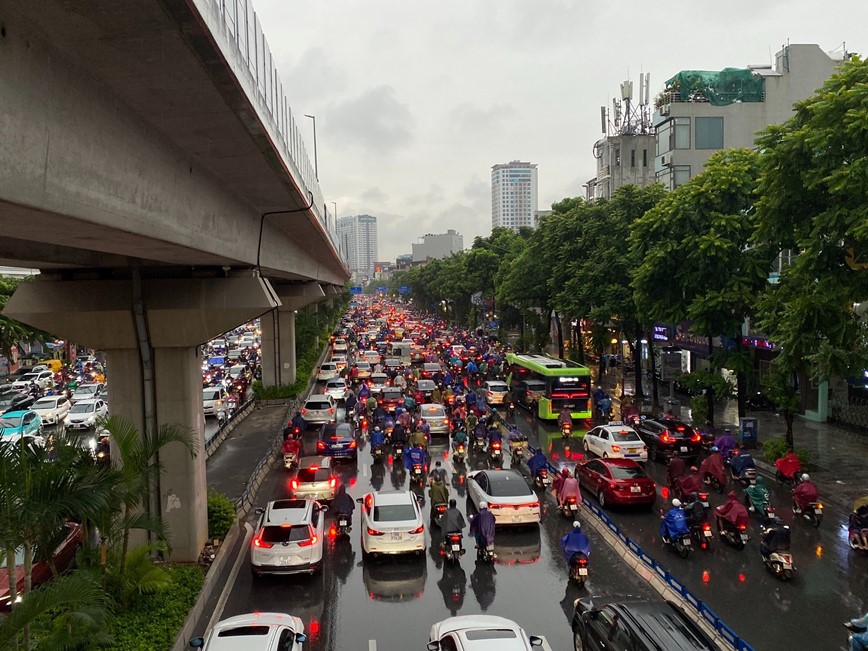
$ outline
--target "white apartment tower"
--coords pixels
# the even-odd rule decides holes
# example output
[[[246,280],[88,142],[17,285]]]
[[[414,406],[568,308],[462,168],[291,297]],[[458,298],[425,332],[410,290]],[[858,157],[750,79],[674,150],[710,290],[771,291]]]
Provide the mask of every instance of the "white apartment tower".
[[[377,217],[369,215],[358,215],[338,218],[336,229],[339,249],[344,256],[356,280],[373,277],[375,262],[378,258]]]
[[[534,227],[534,215],[537,210],[538,195],[537,186],[537,165],[527,162],[513,161],[506,164],[497,164],[492,167],[491,184],[492,228],[503,226],[515,231],[522,226]]]

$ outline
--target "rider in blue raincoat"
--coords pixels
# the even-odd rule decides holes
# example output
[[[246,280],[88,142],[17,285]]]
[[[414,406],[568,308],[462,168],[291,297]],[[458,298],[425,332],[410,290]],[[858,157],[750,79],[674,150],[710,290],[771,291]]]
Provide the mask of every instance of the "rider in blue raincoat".
[[[479,547],[486,547],[493,545],[495,533],[495,518],[488,508],[487,502],[483,501],[478,503],[479,511],[471,520],[469,533],[475,536],[476,542]]]
[[[661,536],[665,541],[670,541],[684,534],[689,533],[689,530],[685,513],[681,507],[681,502],[677,499],[672,499],[672,508],[667,513],[661,522],[660,531]]]
[[[541,448],[537,448],[536,452],[528,460],[528,467],[532,475],[536,475],[539,470],[547,467],[547,459]]]
[[[376,426],[372,432],[370,436],[370,443],[373,448],[377,446],[381,447],[385,445],[385,435],[379,426]]]
[[[573,530],[561,538],[561,544],[565,560],[569,564],[576,553],[582,553],[588,557],[591,551],[591,547],[589,539],[581,530],[581,523],[576,520],[573,524]]]
[[[404,461],[406,469],[411,469],[413,465],[417,464],[425,466],[426,458],[425,450],[421,447],[412,447],[404,456]]]

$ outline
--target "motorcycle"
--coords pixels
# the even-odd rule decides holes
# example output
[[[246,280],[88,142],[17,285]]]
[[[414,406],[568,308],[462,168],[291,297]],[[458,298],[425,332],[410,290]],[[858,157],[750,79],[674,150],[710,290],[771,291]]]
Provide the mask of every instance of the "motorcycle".
[[[534,477],[534,482],[535,488],[541,490],[545,490],[548,485],[549,487],[552,483],[552,479],[549,475],[548,469],[544,468],[540,468],[537,472]]]
[[[718,534],[720,538],[737,549],[742,550],[750,539],[746,529],[746,526],[742,524],[737,527],[728,521],[718,518],[717,522]]]
[[[494,463],[502,463],[503,459],[502,449],[502,445],[501,441],[492,441],[489,446],[488,450],[490,459]]]
[[[775,516],[775,509],[769,504],[769,494],[767,489],[761,484],[754,484],[746,488],[745,493],[744,503],[749,512],[756,512],[763,524],[770,522]]]
[[[384,445],[377,445],[372,447],[372,454],[374,462],[382,462],[384,455]]]
[[[432,525],[438,524],[446,512],[447,510],[447,503],[440,502],[432,505],[431,512],[431,521]]]
[[[336,535],[340,537],[341,536],[347,537],[351,529],[351,516],[343,513],[338,513],[336,516]]]
[[[572,435],[572,424],[564,423],[561,427],[561,435],[564,440],[568,440]]]
[[[570,496],[559,506],[561,514],[572,521],[576,520],[579,507],[578,506],[576,497]]]
[[[662,541],[664,545],[671,546],[682,558],[686,559],[692,550],[692,543],[691,532],[689,530],[680,534],[673,539],[671,538],[662,537]],[[658,510],[662,520],[665,516],[665,515],[662,509]]]
[[[589,561],[588,556],[581,552],[576,552],[572,557],[570,561],[569,574],[569,578],[576,583],[579,587],[583,587],[588,578],[589,570]]]
[[[472,453],[478,453],[482,452],[485,448],[486,442],[486,437],[484,433],[475,433],[474,436],[472,446]]]
[[[848,543],[852,549],[862,551],[868,551],[868,497],[862,497],[854,501],[852,512],[849,517],[848,526]]]
[[[757,476],[756,468],[745,468],[739,475],[731,467],[731,476],[734,481],[739,481],[745,489],[749,486],[756,484]]]
[[[698,493],[696,502],[689,502],[684,504],[684,509],[686,513],[692,515],[688,519],[691,537],[699,548],[705,550],[710,550],[713,535],[707,514],[709,508],[708,493]],[[696,508],[696,504],[701,505],[702,509],[701,514]]]
[[[411,482],[416,483],[421,486],[425,484],[425,470],[422,464],[413,464],[411,468]]]
[[[457,464],[464,464],[466,459],[466,451],[464,443],[460,443],[453,449],[453,462]]]
[[[795,515],[800,515],[807,520],[816,528],[818,528],[823,518],[823,506],[821,502],[811,502],[803,509],[799,510],[794,506],[793,511]]]
[[[293,452],[287,452],[289,453],[284,453],[283,457],[284,463],[284,469],[290,470],[293,466],[293,465],[297,463],[297,454]]]
[[[446,538],[441,545],[444,554],[446,559],[451,562],[458,562],[460,557],[464,555],[465,551],[463,547],[463,536],[461,532],[451,532],[446,534]]]
[[[485,546],[481,546],[477,544],[476,546],[477,552],[477,560],[479,561],[493,564],[497,558],[497,555],[494,549],[494,545],[490,544]]]
[[[771,551],[768,556],[762,554],[763,562],[767,569],[773,574],[784,581],[792,580],[795,569],[792,554],[788,551]]]
[[[397,445],[394,449],[394,458],[396,463],[403,461],[404,449],[404,445]]]
[[[516,439],[510,438],[510,453],[513,464],[516,464],[524,458],[528,443],[527,438],[525,437]]]

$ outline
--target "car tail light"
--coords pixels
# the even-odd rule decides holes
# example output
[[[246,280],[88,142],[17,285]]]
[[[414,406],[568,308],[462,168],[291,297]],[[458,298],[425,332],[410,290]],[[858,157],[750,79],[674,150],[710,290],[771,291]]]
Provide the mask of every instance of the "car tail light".
[[[292,489],[294,490],[298,489],[298,480],[296,479],[292,479],[291,484]]]
[[[355,441],[351,441],[349,445],[350,448],[354,448],[357,446],[357,442]]]
[[[504,508],[505,505],[500,504],[490,503],[488,508],[491,510]]]
[[[424,529],[424,525],[420,525],[419,527],[409,532],[412,534],[419,534],[423,533]]]
[[[333,476],[329,480],[329,487],[331,488],[336,488],[337,478]]]
[[[326,445],[325,444],[323,441],[318,441],[316,446],[317,448],[317,450],[325,450]]]
[[[691,441],[695,443],[700,442],[701,440],[701,438],[699,434],[697,433],[693,433],[695,434],[691,437]]]
[[[668,432],[665,432],[660,435],[660,439],[662,443],[673,443],[674,439]]]
[[[335,410],[333,407],[328,409],[328,413],[330,413],[330,414],[335,412]]]
[[[367,531],[368,535],[373,536],[380,536],[384,535],[384,532],[379,531],[371,528],[372,527],[367,527]]]
[[[620,452],[621,448],[620,446],[616,445],[612,445],[610,449],[614,452]]]
[[[301,413],[303,415],[309,412],[308,411],[306,408],[302,408]]]
[[[253,542],[254,546],[258,548],[269,549],[273,547],[273,544],[263,541],[260,533],[253,538]]]

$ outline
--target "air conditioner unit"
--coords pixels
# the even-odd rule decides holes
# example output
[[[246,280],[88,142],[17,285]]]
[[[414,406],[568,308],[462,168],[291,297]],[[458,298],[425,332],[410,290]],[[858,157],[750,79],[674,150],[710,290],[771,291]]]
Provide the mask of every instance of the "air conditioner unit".
[[[661,116],[668,116],[670,112],[670,105],[668,102],[663,104],[659,105],[658,111]]]
[[[671,156],[668,156],[665,155],[661,156],[661,164],[662,166],[666,166],[671,165]]]

